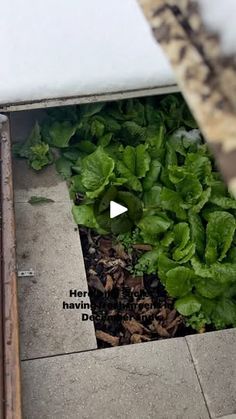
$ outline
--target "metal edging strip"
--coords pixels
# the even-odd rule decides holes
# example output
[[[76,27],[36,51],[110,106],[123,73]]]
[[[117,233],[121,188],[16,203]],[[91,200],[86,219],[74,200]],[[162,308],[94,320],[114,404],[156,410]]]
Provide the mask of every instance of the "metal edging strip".
[[[93,103],[97,102],[119,100],[131,98],[166,94],[170,93],[179,92],[179,87],[175,84],[171,84],[169,85],[159,86],[155,86],[148,88],[144,88],[122,91],[93,94],[88,94],[54,98],[47,98],[29,101],[21,101],[13,103],[0,104],[0,111],[5,112],[27,110],[60,106]]]

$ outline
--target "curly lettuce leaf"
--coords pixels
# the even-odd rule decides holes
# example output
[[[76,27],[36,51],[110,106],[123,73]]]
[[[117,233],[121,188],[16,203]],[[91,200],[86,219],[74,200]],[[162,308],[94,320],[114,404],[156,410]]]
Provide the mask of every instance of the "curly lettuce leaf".
[[[119,101],[111,103],[110,107],[108,111],[109,115],[113,117],[114,119],[122,122],[125,121],[132,121],[141,126],[145,124],[145,108],[141,101],[137,99],[130,99],[126,101]]]
[[[195,244],[190,242],[181,252],[182,256],[182,258],[178,260],[179,265],[180,264],[184,264],[190,261],[191,259],[195,254]]]
[[[63,156],[56,160],[55,165],[57,171],[64,179],[68,179],[70,178],[72,174],[72,170],[73,162]]]
[[[96,136],[97,138],[101,138],[103,136],[105,128],[105,125],[103,123],[96,119],[94,119],[91,123],[91,133],[93,137]]]
[[[70,179],[70,183],[69,190],[70,198],[73,200],[75,200],[76,196],[78,193],[85,194],[86,191],[82,183],[82,178],[80,174],[79,174],[72,176]]]
[[[181,314],[185,316],[189,316],[200,311],[201,307],[201,304],[199,300],[195,295],[191,294],[188,295],[183,297],[177,300],[176,299],[175,306],[176,310]]]
[[[55,147],[62,148],[67,147],[69,143],[70,140],[74,135],[76,131],[76,126],[72,124],[68,121],[58,122],[57,121],[52,123],[49,127],[48,133],[49,137],[49,141],[50,145]]]
[[[211,318],[217,329],[221,329],[231,325],[236,326],[236,302],[226,298],[222,298],[221,300],[217,301],[212,312]]]
[[[73,164],[75,164],[78,158],[79,158],[81,154],[79,150],[77,148],[73,147],[69,147],[68,149],[64,149],[62,153],[61,153],[63,157],[73,162]]]
[[[16,156],[28,159],[28,163],[34,170],[38,171],[45,167],[53,162],[53,156],[51,151],[49,145],[42,140],[41,129],[37,121],[36,122],[28,138],[23,144],[19,143],[14,145],[13,151]]]
[[[151,235],[157,235],[166,231],[172,225],[172,221],[164,214],[159,214],[161,215],[145,215],[137,224],[140,229],[144,234]]]
[[[216,205],[222,209],[226,210],[231,209],[236,209],[236,200],[232,198],[228,192],[226,187],[224,183],[219,179],[214,179],[216,180],[211,181],[211,188],[212,190],[211,195],[209,200],[212,204]]]
[[[161,245],[162,247],[167,248],[174,242],[174,235],[173,231],[167,231],[164,236],[162,240],[161,241]]]
[[[198,293],[202,296],[209,299],[213,299],[223,294],[227,288],[227,285],[225,284],[220,283],[212,278],[208,278],[204,279],[199,277],[195,284],[195,287]]]
[[[144,191],[148,191],[154,186],[158,179],[159,175],[160,174],[162,165],[161,164],[158,160],[152,160],[150,164],[150,167],[148,172],[147,172],[145,177],[142,183],[143,189]]]
[[[161,192],[162,188],[161,187],[156,185],[157,186],[154,186],[143,194],[143,200],[145,208],[155,208],[160,207],[160,202],[161,204],[160,197]]]
[[[84,117],[90,117],[97,114],[104,108],[105,104],[106,103],[94,103],[90,104],[85,104],[80,106],[80,115]]]
[[[180,223],[176,225],[175,226],[173,231],[174,235],[174,242],[176,245],[173,250],[173,254],[172,255],[173,259],[179,262],[180,263],[185,263],[189,261],[191,259],[195,252],[195,244],[190,241],[190,229],[188,224],[186,223]]]
[[[209,200],[211,193],[211,187],[209,187],[202,191],[202,192],[197,203],[194,204],[191,208],[192,212],[196,213],[196,214],[200,212],[205,205]]]
[[[196,252],[198,256],[202,258],[204,254],[205,250],[205,230],[200,216],[190,210],[188,214],[188,218],[190,227],[191,236],[191,240],[195,245]]]
[[[150,156],[146,150],[147,146],[142,144],[136,147],[127,146],[124,150],[122,161],[117,161],[117,169],[120,175],[127,179],[127,185],[135,191],[142,191],[142,185],[139,179],[143,178],[149,169],[150,163]]]
[[[188,174],[188,173],[185,168],[186,167],[180,166],[178,166],[175,164],[168,166],[169,181],[170,180],[172,184],[177,184],[184,180]]]
[[[161,100],[160,105],[160,109],[162,112],[162,117],[165,124],[170,131],[184,125],[191,128],[197,128],[196,122],[190,112],[188,107],[184,101],[182,101],[180,96],[174,95],[168,95],[163,99]]]
[[[98,145],[99,145],[105,148],[106,147],[110,144],[111,140],[112,140],[113,134],[109,132],[109,133],[106,134],[100,137],[98,141]]]
[[[184,207],[184,202],[182,198],[179,193],[170,189],[163,187],[161,192],[160,195],[160,202],[161,208],[175,213],[177,217],[181,220],[185,220],[187,218],[187,214],[185,210],[183,209]]]
[[[31,147],[42,143],[41,129],[39,124],[40,123],[36,122],[28,137],[25,142],[21,143],[14,144],[14,146],[13,150],[15,155],[19,157],[28,158],[30,157],[31,151],[32,153]]]
[[[125,165],[130,171],[133,174],[138,178],[143,178],[149,169],[150,163],[150,157],[147,151],[147,146],[145,145],[140,144],[139,146],[135,147],[127,146],[124,151],[123,156],[123,162]]]
[[[184,222],[176,224],[173,230],[174,234],[174,241],[176,244],[175,253],[184,249],[188,243],[190,239],[190,229],[188,224]]]
[[[43,142],[41,142],[37,144],[30,147],[29,160],[29,162],[32,168],[37,171],[50,164],[53,162],[53,157],[50,151],[49,145]]]
[[[158,249],[154,249],[145,253],[139,258],[138,262],[135,266],[135,272],[140,275],[144,273],[151,274],[155,273],[157,271],[158,263],[158,256],[160,252]]]
[[[131,144],[136,145],[140,143],[141,142],[145,141],[146,133],[146,128],[143,127],[139,125],[133,121],[127,121],[122,124],[122,125],[120,133],[120,136],[123,142],[127,144]]]
[[[81,140],[76,143],[76,147],[79,151],[80,153],[78,157],[83,153],[87,155],[88,154],[90,154],[96,151],[97,148],[95,144],[90,141],[86,140]]]
[[[99,227],[95,218],[93,205],[90,205],[82,204],[80,205],[73,205],[72,209],[72,213],[76,224],[78,225],[82,225],[93,229],[98,229]]]
[[[165,253],[161,253],[161,251],[158,257],[158,275],[164,285],[166,284],[167,274],[168,271],[176,267],[178,267],[178,263],[169,258]]]
[[[232,198],[229,197],[212,195],[209,200],[212,203],[225,210],[232,209],[236,209],[236,200]]]
[[[212,278],[216,280],[220,283],[224,284],[229,283],[227,284],[234,283],[236,280],[236,264],[234,261],[233,263],[227,262],[223,263],[221,262],[217,262],[210,265],[210,266],[200,262],[198,258],[194,256],[194,257],[191,258],[191,264],[196,274],[197,275],[203,278]]]
[[[211,276],[221,283],[235,283],[236,279],[236,263],[225,263],[216,262],[216,263],[211,265],[210,272],[211,270]]]
[[[133,227],[133,223],[129,217],[127,213],[123,214],[122,214],[118,217],[113,218],[110,222],[111,228],[112,233],[116,235],[124,233],[131,231],[132,227]]]
[[[217,261],[222,261],[225,257],[227,253],[231,246],[235,231],[236,224],[235,219],[233,215],[227,212],[221,211],[215,211],[209,215],[209,219],[206,230],[206,246],[205,255],[206,263],[211,264]]]
[[[165,127],[163,124],[157,125],[159,126],[151,126],[147,128],[146,137],[146,143],[148,146],[149,153],[152,159],[157,159],[160,161],[164,160],[166,144],[165,135],[166,132]]]
[[[180,195],[185,203],[190,204],[195,204],[197,203],[199,198],[201,197],[203,190],[202,186],[200,182],[193,174],[189,173],[187,174],[186,174],[185,178],[176,184],[176,189],[177,191]]]
[[[205,184],[210,175],[211,175],[212,167],[210,159],[206,156],[202,155],[199,153],[188,153],[185,160],[185,166],[201,183]]]
[[[185,295],[190,293],[193,287],[196,276],[193,270],[183,266],[182,266],[171,269],[167,273],[166,288],[170,296],[175,297],[182,297]]]
[[[86,196],[92,199],[98,197],[105,188],[107,184],[108,185],[115,166],[115,163],[113,159],[107,155],[101,147],[98,147],[96,151],[83,159],[82,164],[82,174],[81,172],[83,186],[86,188]]]

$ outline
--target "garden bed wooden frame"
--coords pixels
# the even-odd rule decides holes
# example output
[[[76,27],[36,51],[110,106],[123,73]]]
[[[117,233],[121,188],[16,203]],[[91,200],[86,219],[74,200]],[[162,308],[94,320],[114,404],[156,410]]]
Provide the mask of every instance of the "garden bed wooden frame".
[[[12,168],[10,134],[9,121],[7,120],[0,129],[0,135],[1,143],[0,147],[1,153],[1,242],[1,269],[0,292],[0,419],[22,419],[21,408],[20,371],[19,346],[18,313],[17,304],[17,288],[15,240],[15,226],[13,202]]]

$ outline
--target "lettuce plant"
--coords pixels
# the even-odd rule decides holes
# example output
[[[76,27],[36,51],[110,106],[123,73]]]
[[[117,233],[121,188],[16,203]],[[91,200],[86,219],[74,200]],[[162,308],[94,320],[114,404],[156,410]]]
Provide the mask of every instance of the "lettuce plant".
[[[236,202],[228,192],[216,168],[215,163],[183,99],[177,95],[169,95],[164,98],[138,99],[102,104],[95,104],[49,111],[48,117],[40,128],[37,123],[29,139],[22,147],[18,147],[17,152],[19,156],[28,158],[29,163],[34,169],[38,169],[52,162],[52,154],[55,147],[61,152],[55,163],[57,169],[69,183],[70,195],[75,202],[72,211],[76,223],[95,230],[101,234],[112,234],[127,246],[138,241],[152,246],[152,250],[143,254],[134,268],[136,273],[153,273],[157,275],[171,297],[175,298],[175,307],[195,329],[200,330],[207,324],[220,328],[236,325],[236,218]],[[129,208],[127,212],[111,220],[109,216],[109,204],[112,199]]]

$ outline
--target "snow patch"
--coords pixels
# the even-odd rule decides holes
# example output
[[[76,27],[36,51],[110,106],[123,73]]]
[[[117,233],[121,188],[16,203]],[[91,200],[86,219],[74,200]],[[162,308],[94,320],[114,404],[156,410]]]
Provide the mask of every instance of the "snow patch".
[[[6,122],[7,122],[8,119],[7,116],[6,116],[2,114],[0,114],[0,130],[2,128],[2,124]]]
[[[2,114],[0,114],[0,123],[3,123],[7,121],[7,116]]]
[[[138,5],[136,0],[44,0],[39,1],[25,0],[10,0],[1,3],[1,13],[0,38],[5,40],[2,46],[2,56],[4,56],[4,65],[0,65],[0,104],[45,99],[99,94],[149,88],[175,84],[175,77],[162,49],[155,41],[148,24]]]
[[[173,138],[180,139],[178,138],[183,138],[183,137],[190,141],[195,142],[200,142],[201,140],[201,134],[199,129],[193,129],[189,131],[188,131],[184,128],[179,128],[178,130],[173,133]]]
[[[236,52],[236,45],[235,41],[236,37],[236,26],[235,22],[236,10],[236,0],[226,0],[222,1],[210,0],[198,0],[203,20],[208,29],[212,31],[216,31],[220,36],[222,51],[226,54],[231,54]]]

